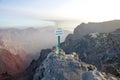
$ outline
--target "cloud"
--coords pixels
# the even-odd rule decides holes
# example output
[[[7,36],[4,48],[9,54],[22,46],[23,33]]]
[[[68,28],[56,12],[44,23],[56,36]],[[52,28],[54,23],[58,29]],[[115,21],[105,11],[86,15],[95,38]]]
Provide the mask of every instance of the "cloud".
[[[57,11],[56,10],[56,14],[57,14],[73,19],[80,19],[84,21],[101,21],[115,19],[120,19],[120,14],[119,16],[120,12],[119,10],[120,4],[119,6],[120,1],[118,0],[72,0],[72,2],[68,4],[67,4]]]
[[[74,23],[87,22],[92,21],[96,22],[109,20],[116,19],[120,19],[120,13],[119,9],[120,5],[119,6],[120,1],[118,0],[50,0],[52,1],[46,0],[21,0],[17,1],[15,0],[11,0],[11,2],[7,0],[3,2],[3,3],[4,4],[0,3],[0,18],[10,18],[19,19],[21,18],[25,20],[23,21],[27,20],[32,19],[30,20],[38,21],[42,20],[43,21],[47,21],[56,23],[58,25],[64,25],[64,27],[69,26],[71,25],[67,25],[67,23],[69,24],[73,22]]]
[[[73,20],[91,21],[100,21],[112,19],[116,19],[114,18],[120,19],[120,13],[119,9],[120,5],[119,6],[120,1],[118,0],[61,0],[50,0],[52,1],[44,0],[34,0],[36,1],[30,0],[19,0],[21,1],[12,0],[12,1],[5,5],[4,8],[2,7],[0,7],[7,11],[6,12],[5,14],[8,15],[12,15],[14,14],[17,18],[17,15],[21,17],[33,18],[47,20]]]

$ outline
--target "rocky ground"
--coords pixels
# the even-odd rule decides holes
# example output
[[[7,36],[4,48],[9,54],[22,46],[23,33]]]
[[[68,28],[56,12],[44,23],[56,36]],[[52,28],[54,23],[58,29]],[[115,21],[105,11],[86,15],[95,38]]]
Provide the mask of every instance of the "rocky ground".
[[[119,35],[120,30],[119,29],[115,31],[110,33],[94,33],[88,34],[83,37],[80,39],[73,40],[71,36],[73,35],[69,35],[66,39],[67,40],[60,45],[62,45],[62,49],[68,54],[73,53],[71,52],[76,52],[79,56],[80,59],[85,62],[91,64],[95,65],[99,70],[104,71],[107,73],[109,73],[113,74],[118,77],[120,77],[120,33]]]
[[[35,73],[33,77],[33,80],[118,80],[118,79],[111,75],[107,75],[103,72],[98,71],[96,67],[92,65],[88,64],[87,64],[83,62],[79,59],[77,54],[75,53],[70,54],[66,54],[62,51],[61,50],[61,55],[59,59],[56,53],[56,52],[53,51],[51,52],[47,55],[47,57],[38,68],[37,68]]]

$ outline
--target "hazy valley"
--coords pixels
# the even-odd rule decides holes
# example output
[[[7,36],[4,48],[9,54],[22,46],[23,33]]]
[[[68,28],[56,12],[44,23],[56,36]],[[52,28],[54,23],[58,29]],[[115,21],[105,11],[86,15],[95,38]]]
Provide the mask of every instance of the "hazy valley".
[[[42,49],[47,48],[51,48],[51,47],[56,45],[57,43],[57,37],[54,33],[55,29],[54,27],[46,27],[44,28],[30,28],[22,29],[12,28],[0,29],[0,74],[6,75],[6,74],[10,75],[14,75],[18,74],[22,72],[28,67],[30,63],[33,59],[37,59],[41,50]],[[61,40],[64,41],[65,37],[70,33],[69,31],[65,31],[64,34],[64,35]]]

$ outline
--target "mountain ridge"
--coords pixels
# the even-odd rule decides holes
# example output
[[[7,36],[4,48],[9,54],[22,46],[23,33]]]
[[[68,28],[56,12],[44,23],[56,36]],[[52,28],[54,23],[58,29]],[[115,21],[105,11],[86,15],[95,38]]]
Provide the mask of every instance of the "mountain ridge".
[[[74,38],[72,39],[79,39],[87,34],[92,33],[97,33],[95,32],[102,33],[107,33],[112,32],[119,28],[120,28],[120,20],[110,20],[112,21],[98,22],[94,22],[82,23],[75,28],[73,32],[73,34]]]
[[[110,73],[115,75],[119,77],[120,77],[120,70],[119,65],[120,55],[119,51],[120,49],[119,45],[120,47],[120,35],[119,33],[120,31],[118,27],[116,31],[115,30],[112,32],[101,32],[103,33],[96,32],[87,34],[81,37],[81,35],[77,35],[80,34],[79,29],[82,29],[80,28],[79,28],[76,33],[78,33],[78,34],[72,33],[74,34],[69,34],[66,38],[66,39],[62,44],[61,42],[61,47],[66,53],[70,54],[72,52],[76,52],[79,56],[80,59],[85,62],[89,64],[91,64],[95,65],[98,69],[107,72],[105,73]],[[76,35],[78,36],[76,39]],[[112,21],[111,22],[112,24]]]

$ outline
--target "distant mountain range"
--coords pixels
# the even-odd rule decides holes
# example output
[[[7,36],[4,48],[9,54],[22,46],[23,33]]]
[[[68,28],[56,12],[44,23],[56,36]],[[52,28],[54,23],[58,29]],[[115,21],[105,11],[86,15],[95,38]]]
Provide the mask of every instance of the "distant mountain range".
[[[57,44],[57,38],[54,33],[55,29],[54,27],[44,27],[42,28],[34,28],[18,29],[11,28],[7,29],[0,29],[0,38],[1,44],[5,46],[11,48],[9,47],[14,47],[14,46],[19,49],[21,48],[22,49],[28,53],[33,53],[40,52],[40,49],[47,48],[49,48]],[[65,31],[64,35],[61,40],[62,41],[64,41],[65,37],[70,33],[69,31]],[[9,50],[15,54],[19,53],[18,52],[18,51],[16,52],[11,50]]]
[[[32,28],[20,29],[12,28],[4,29],[0,29],[0,47],[8,50],[12,53],[14,54],[18,54],[25,59],[26,58],[29,60],[27,61],[31,61],[34,57],[35,59],[37,55],[38,56],[41,49],[47,48],[51,48],[51,47],[56,45],[57,43],[57,37],[54,33],[54,32],[56,28],[52,27],[44,27],[42,28]],[[64,31],[64,36],[62,36],[61,41],[64,41],[65,37],[71,32],[67,31]]]

